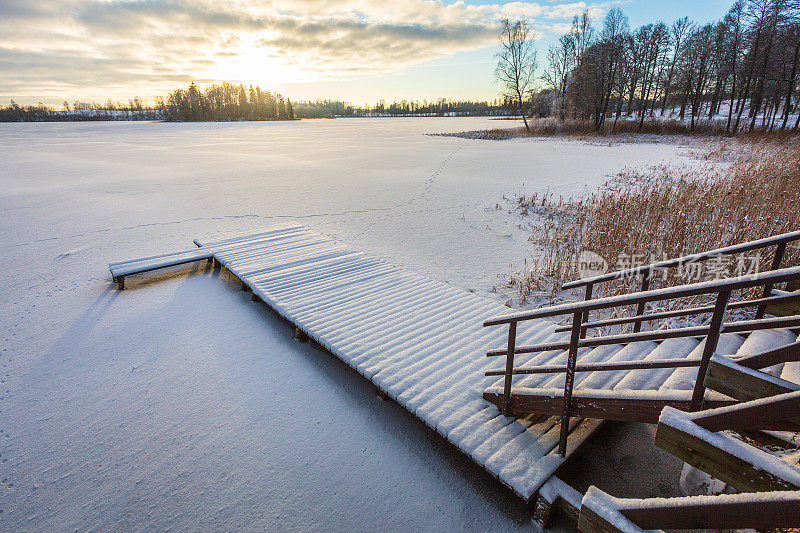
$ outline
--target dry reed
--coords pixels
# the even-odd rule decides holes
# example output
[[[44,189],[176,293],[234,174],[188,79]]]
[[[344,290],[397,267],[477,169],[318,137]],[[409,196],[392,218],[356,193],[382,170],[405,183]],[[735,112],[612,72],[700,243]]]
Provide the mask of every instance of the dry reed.
[[[534,295],[549,295],[551,299],[569,297],[559,291],[562,282],[578,278],[578,255],[587,249],[607,259],[611,270],[627,266],[627,258],[635,258],[637,263],[644,264],[660,259],[676,257],[800,229],[800,143],[795,136],[763,136],[726,141],[708,152],[708,163],[700,166],[657,166],[642,170],[626,170],[616,176],[597,192],[578,199],[556,199],[549,195],[518,196],[512,201],[514,209],[532,222],[535,229],[530,239],[539,250],[535,261],[510,278],[509,287],[515,289],[521,304]],[[671,268],[666,276],[655,279],[653,286],[665,286],[737,274],[736,266],[746,261],[748,268],[769,269],[773,251],[767,248],[761,252],[760,264],[754,266],[759,257],[734,258],[723,273],[721,268],[682,272]],[[600,285],[599,294],[617,294],[638,288],[638,278]],[[790,247],[782,266],[797,264],[800,257],[797,247]]]

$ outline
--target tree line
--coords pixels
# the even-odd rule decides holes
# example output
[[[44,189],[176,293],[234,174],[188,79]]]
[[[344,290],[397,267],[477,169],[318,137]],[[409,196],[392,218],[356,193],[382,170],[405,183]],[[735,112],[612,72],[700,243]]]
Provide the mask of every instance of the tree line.
[[[246,86],[226,83],[212,85],[202,90],[193,82],[185,89],[172,90],[166,97],[156,97],[154,105],[150,106],[140,97],[131,98],[127,103],[113,102],[109,99],[106,103],[76,101],[71,104],[65,100],[60,110],[41,104],[21,106],[12,100],[9,105],[0,107],[0,122],[43,121],[122,120],[210,121],[259,120],[291,120],[296,118],[291,101],[280,94],[264,90],[257,86]]]
[[[510,103],[501,99],[493,101],[472,101],[441,98],[434,101],[403,100],[391,102],[387,104],[385,100],[380,100],[374,105],[355,106],[351,103],[338,100],[299,101],[295,104],[295,113],[298,118],[366,117],[387,116],[480,116],[507,115],[513,108]]]
[[[263,90],[259,87],[228,84],[213,85],[202,91],[193,83],[186,89],[180,89],[170,92],[166,98],[156,97],[154,105],[150,106],[138,96],[125,103],[117,102],[96,103],[76,101],[71,104],[65,100],[61,110],[42,104],[22,106],[12,101],[9,106],[0,107],[0,122],[31,121],[120,120],[215,121],[244,120],[284,120],[296,118],[370,117],[391,116],[501,116],[508,115],[515,109],[510,99],[499,99],[492,101],[472,101],[441,98],[434,101],[402,100],[389,103],[382,99],[373,105],[355,106],[349,102],[338,100],[322,100],[293,102],[279,94]]]
[[[526,112],[554,116],[561,120],[573,119],[591,121],[596,130],[602,130],[610,119],[615,125],[620,118],[638,121],[640,130],[645,121],[666,117],[688,122],[692,130],[700,120],[716,120],[728,132],[761,129],[800,128],[799,100],[800,50],[800,0],[737,0],[721,20],[701,25],[684,16],[669,25],[659,21],[630,30],[628,19],[619,8],[610,9],[597,30],[586,12],[574,19],[570,30],[548,49],[543,73],[537,79],[545,84],[545,90],[531,87],[531,74],[537,67],[535,50],[531,53],[525,21],[504,21],[497,75],[510,97]]]

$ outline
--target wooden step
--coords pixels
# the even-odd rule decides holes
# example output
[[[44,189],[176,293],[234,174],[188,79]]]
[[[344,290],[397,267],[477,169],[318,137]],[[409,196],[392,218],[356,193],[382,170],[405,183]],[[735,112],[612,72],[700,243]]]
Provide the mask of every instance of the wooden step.
[[[573,391],[571,412],[572,416],[599,419],[656,423],[663,408],[668,406],[683,410],[688,410],[691,402],[692,390],[665,390],[661,391],[641,390],[576,389]],[[563,389],[557,388],[540,388],[514,387],[511,391],[511,400],[510,409],[513,416],[520,416],[531,413],[557,415],[561,414],[564,408]],[[718,407],[733,404],[734,400],[709,390],[706,394],[705,403],[708,407]],[[483,398],[496,405],[501,406],[503,401],[503,388],[498,385],[485,389]]]

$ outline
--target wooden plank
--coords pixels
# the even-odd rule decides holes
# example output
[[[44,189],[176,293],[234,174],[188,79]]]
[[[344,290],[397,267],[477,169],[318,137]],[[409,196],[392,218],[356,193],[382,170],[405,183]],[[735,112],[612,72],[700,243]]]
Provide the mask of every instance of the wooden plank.
[[[623,394],[614,395],[614,391],[578,389],[574,391],[570,404],[572,416],[598,419],[657,423],[662,410],[666,405],[682,410],[688,410],[690,406],[690,391],[675,391],[675,394],[655,394],[650,391],[627,391]],[[559,389],[514,388],[511,393],[510,412],[512,416],[521,416],[529,413],[560,415],[564,408],[563,391]],[[502,405],[503,399],[501,391],[491,388],[484,391],[483,398],[498,406]],[[706,404],[716,407],[733,404],[734,400],[709,399]],[[636,393],[642,394],[637,398]]]
[[[741,401],[748,401],[800,390],[800,386],[784,380],[770,376],[756,370],[739,367],[730,360],[723,359],[719,356],[714,356],[709,364],[709,368],[705,380],[705,387]]]
[[[800,430],[800,419],[798,415],[800,411],[800,391],[798,391],[742,403],[719,409],[713,409],[699,412],[691,419],[699,426],[710,431],[721,431],[726,429],[737,430],[755,430],[796,431]]]
[[[680,498],[660,498],[637,500],[621,500],[620,513],[642,529],[736,529],[753,528],[758,530],[800,526],[800,491],[780,491],[761,495],[754,499],[743,498],[739,495],[727,495]]]
[[[655,445],[689,464],[730,485],[741,492],[749,492],[787,490],[796,490],[800,487],[774,474],[756,466],[742,458],[718,447],[699,437],[667,424],[659,423],[656,430]],[[782,461],[778,457],[774,461]]]

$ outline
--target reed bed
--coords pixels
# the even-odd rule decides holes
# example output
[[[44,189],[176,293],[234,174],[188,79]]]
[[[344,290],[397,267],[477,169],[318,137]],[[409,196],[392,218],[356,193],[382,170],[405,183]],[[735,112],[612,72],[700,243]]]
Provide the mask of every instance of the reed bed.
[[[578,257],[584,249],[597,253],[608,261],[610,271],[757,239],[800,228],[800,142],[796,136],[761,135],[742,139],[723,141],[706,153],[707,163],[697,166],[662,165],[640,170],[625,170],[610,180],[599,190],[583,198],[566,199],[538,193],[512,198],[513,209],[531,221],[534,229],[530,239],[537,249],[534,260],[508,279],[508,284],[522,304],[533,298],[554,300],[583,296],[563,294],[561,283],[578,278]],[[653,280],[652,287],[665,286],[743,274],[742,269],[768,270],[774,249],[766,249],[758,256],[752,253],[730,259],[700,270],[671,269]],[[640,278],[599,285],[599,296],[638,290]],[[782,266],[797,265],[800,259],[799,249],[790,246]]]
[[[698,120],[693,128],[689,122],[670,119],[647,119],[640,125],[638,120],[623,119],[616,122],[609,120],[602,130],[597,131],[591,122],[580,120],[571,120],[561,121],[554,118],[533,118],[528,120],[530,132],[523,127],[513,128],[499,128],[451,133],[436,134],[436,135],[485,140],[504,140],[516,138],[547,136],[557,136],[576,137],[581,139],[602,136],[610,136],[620,140],[638,140],[640,135],[645,134],[667,136],[684,135],[705,136],[730,136],[725,130],[725,122],[718,120]],[[768,132],[757,130],[750,133],[741,136],[781,134],[783,132]]]

